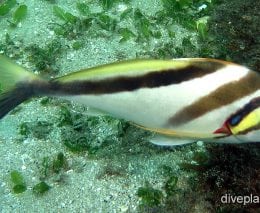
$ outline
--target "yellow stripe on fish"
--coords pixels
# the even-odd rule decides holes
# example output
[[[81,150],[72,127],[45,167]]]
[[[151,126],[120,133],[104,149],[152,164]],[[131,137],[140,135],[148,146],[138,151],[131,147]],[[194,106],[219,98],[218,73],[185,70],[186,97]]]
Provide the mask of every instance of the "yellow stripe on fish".
[[[239,124],[234,126],[235,127],[230,126],[230,127],[232,134],[238,134],[245,133],[250,130],[254,129],[255,130],[259,130],[260,128],[260,108],[257,109],[251,112],[245,117],[242,120]]]
[[[156,133],[151,142],[162,145],[176,145],[200,140],[218,142],[260,142],[260,131],[259,127],[260,119],[259,113],[260,105],[260,78],[259,73],[252,71],[245,67],[232,63],[214,59],[198,58],[192,58],[168,60],[133,60],[114,63],[82,70],[48,81],[32,73],[28,72],[5,57],[0,55],[0,84],[4,91],[0,96],[0,118],[4,116],[15,107],[24,101],[35,96],[53,96],[75,101],[82,103],[88,106],[108,113],[116,117],[125,119],[134,123],[143,128]]]

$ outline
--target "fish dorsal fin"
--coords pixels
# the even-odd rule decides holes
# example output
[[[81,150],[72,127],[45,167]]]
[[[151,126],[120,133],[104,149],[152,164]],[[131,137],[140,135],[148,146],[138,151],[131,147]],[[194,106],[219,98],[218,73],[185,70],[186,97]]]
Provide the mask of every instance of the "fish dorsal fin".
[[[189,139],[177,138],[167,136],[158,134],[156,134],[156,135],[152,137],[149,141],[154,144],[156,145],[165,146],[173,146],[186,144],[194,142],[196,142],[196,140]]]

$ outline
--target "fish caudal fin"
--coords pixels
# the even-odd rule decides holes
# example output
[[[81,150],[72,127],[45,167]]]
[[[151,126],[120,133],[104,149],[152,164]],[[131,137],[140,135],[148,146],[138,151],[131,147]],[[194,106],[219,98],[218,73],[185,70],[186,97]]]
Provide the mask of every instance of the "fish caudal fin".
[[[0,119],[6,115],[10,111],[16,107],[16,106],[35,95],[36,95],[31,82],[36,82],[38,81],[43,82],[44,80],[32,73],[27,71],[4,56],[0,54]]]

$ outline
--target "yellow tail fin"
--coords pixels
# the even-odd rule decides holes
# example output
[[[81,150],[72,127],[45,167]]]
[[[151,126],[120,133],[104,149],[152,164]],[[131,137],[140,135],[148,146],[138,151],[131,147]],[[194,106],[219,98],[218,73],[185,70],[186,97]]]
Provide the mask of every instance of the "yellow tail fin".
[[[33,90],[31,86],[31,82],[36,81],[43,81],[41,78],[34,74],[25,70],[25,69],[18,65],[14,63],[6,57],[0,54],[0,118],[1,118],[18,105],[24,101],[35,95]]]

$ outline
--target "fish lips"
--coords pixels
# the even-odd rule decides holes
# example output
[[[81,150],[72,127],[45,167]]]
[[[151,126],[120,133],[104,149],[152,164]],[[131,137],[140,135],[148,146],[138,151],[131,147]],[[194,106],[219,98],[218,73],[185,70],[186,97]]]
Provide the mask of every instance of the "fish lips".
[[[214,134],[221,134],[232,135],[232,132],[228,124],[227,123],[226,121],[220,128],[214,131]]]

